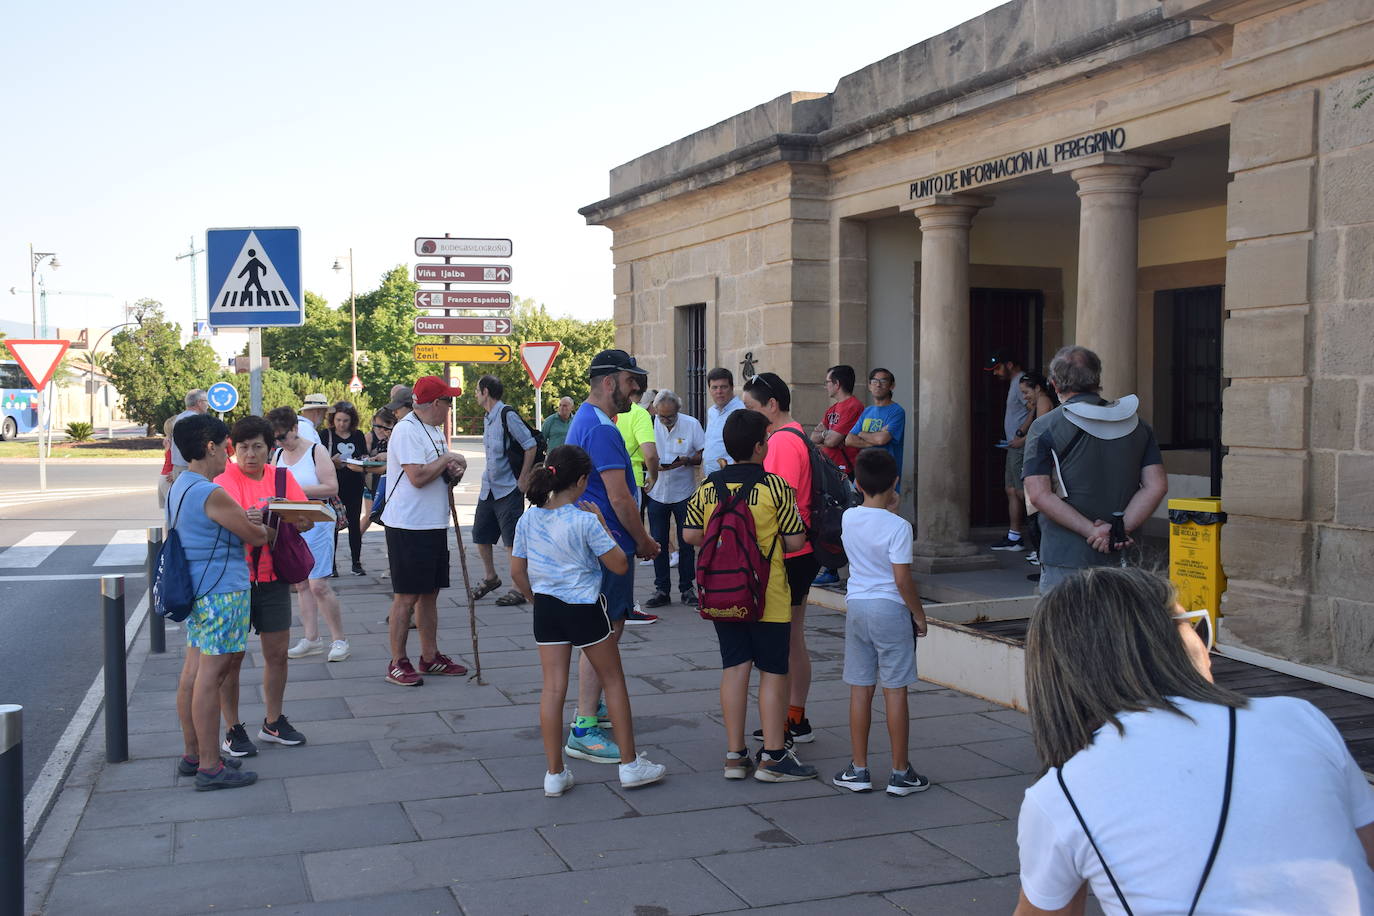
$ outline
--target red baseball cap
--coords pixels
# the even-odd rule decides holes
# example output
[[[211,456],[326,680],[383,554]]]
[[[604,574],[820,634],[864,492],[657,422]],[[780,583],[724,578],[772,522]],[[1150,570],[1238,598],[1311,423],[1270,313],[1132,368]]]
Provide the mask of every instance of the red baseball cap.
[[[412,390],[414,404],[428,404],[442,397],[451,397],[455,398],[462,395],[462,388],[448,386],[440,377],[430,375],[419,378],[415,383]]]

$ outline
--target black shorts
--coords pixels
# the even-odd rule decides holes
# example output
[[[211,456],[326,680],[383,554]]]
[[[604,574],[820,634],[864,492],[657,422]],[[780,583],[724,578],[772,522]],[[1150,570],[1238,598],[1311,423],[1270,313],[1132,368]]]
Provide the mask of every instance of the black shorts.
[[[292,621],[292,587],[287,583],[280,580],[270,582],[253,584],[250,588],[250,622],[256,634],[278,632],[290,629]]]
[[[789,671],[790,632],[792,624],[784,622],[758,622],[748,623],[713,621],[718,638],[722,661],[722,668],[727,669],[750,661],[761,671],[772,674],[787,675]]]
[[[608,616],[604,597],[599,597],[597,602],[592,604],[570,604],[552,596],[535,593],[533,608],[533,632],[538,645],[569,645],[579,648],[595,645],[607,639],[612,634],[612,625]]]
[[[386,540],[392,589],[395,594],[428,594],[450,586],[450,562],[446,528],[419,530],[386,527]]]
[[[812,583],[819,571],[819,561],[813,552],[783,559],[791,596],[791,606],[795,607],[804,604],[807,600]]]
[[[490,494],[484,499],[480,499],[476,507],[472,531],[473,542],[480,545],[494,545],[499,538],[509,548],[513,546],[516,525],[523,512],[524,496],[517,487],[502,498],[495,498]]]

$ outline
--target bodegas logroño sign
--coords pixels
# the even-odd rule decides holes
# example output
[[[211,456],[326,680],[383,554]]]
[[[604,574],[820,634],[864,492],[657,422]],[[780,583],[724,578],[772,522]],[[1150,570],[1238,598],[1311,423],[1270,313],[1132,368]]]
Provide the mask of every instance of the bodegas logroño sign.
[[[1010,154],[934,175],[910,182],[908,199],[913,200],[967,190],[981,185],[1051,168],[1058,164],[1088,155],[1122,150],[1126,145],[1126,130],[1122,126],[1086,134],[1066,140]]]

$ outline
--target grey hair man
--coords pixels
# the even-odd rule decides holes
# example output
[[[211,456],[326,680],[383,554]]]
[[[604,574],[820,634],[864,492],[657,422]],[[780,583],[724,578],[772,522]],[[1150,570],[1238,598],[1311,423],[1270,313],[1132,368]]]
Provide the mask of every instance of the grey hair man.
[[[411,387],[399,383],[391,389],[390,400],[385,406],[396,414],[398,421],[413,410],[413,392]]]
[[[696,487],[695,468],[701,464],[705,440],[704,429],[695,418],[681,411],[682,404],[679,396],[669,389],[660,389],[653,400],[655,442],[660,464],[653,487],[646,493],[647,514],[651,535],[658,544],[661,552],[654,558],[655,592],[643,605],[652,609],[670,604],[670,577],[669,530],[670,522],[675,523],[679,547],[678,564],[679,594],[684,605],[696,607],[694,547],[683,540],[688,502]]]
[[[1131,535],[1149,518],[1167,492],[1167,480],[1154,431],[1137,416],[1138,398],[1131,394],[1111,403],[1100,397],[1101,361],[1093,351],[1080,346],[1068,346],[1057,352],[1050,366],[1050,380],[1062,400],[1060,406],[1036,420],[1028,431],[1023,479],[1027,495],[1042,514],[1041,573],[1040,587],[1042,594],[1081,568],[1120,563],[1119,552],[1135,542]],[[1124,540],[1112,536],[1112,519],[1115,513],[1123,513]]]
[[[205,414],[209,409],[208,394],[204,389],[195,388],[187,392],[184,399],[185,409],[174,417],[171,425],[174,430],[176,423],[186,418]],[[177,446],[175,439],[168,430],[172,468],[169,481],[174,482],[179,475],[187,469],[188,463]]]

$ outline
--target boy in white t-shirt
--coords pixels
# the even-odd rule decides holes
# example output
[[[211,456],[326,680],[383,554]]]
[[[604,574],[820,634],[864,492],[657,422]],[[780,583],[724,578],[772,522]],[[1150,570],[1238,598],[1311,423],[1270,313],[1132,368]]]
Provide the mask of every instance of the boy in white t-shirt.
[[[865,497],[862,505],[848,510],[843,517],[842,543],[849,560],[843,680],[850,685],[851,763],[832,780],[833,784],[860,793],[873,789],[867,759],[872,703],[878,682],[882,684],[892,755],[892,771],[885,791],[892,796],[904,796],[930,788],[930,781],[910,767],[908,746],[909,728],[907,688],[916,682],[915,637],[926,635],[926,617],[911,571],[912,525],[886,508],[893,496],[899,472],[895,460],[886,450],[874,447],[861,451],[855,462],[857,486]]]

